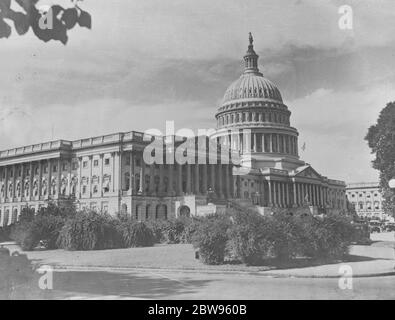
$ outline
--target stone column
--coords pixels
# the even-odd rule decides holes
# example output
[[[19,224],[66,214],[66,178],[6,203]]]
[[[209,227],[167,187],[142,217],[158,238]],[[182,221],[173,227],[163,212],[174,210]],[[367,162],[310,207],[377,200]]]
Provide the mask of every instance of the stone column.
[[[281,197],[282,207],[286,207],[285,194],[285,183],[283,182],[280,183],[281,189]]]
[[[253,140],[254,144],[253,151],[256,152],[257,152],[257,135],[258,134],[254,133],[253,134],[254,142]]]
[[[272,187],[272,181],[268,180],[268,206],[273,206],[273,202]]]
[[[169,164],[167,165],[168,171],[168,196],[172,196],[174,195],[173,182],[174,169],[173,164]]]
[[[93,159],[93,155],[89,156],[89,169],[88,186],[88,193],[90,199],[92,196],[92,175]],[[115,177],[115,165],[114,167],[114,179]],[[114,189],[113,187],[113,191],[115,191]]]
[[[62,171],[61,164],[61,158],[58,158],[57,164],[58,168],[57,185],[57,198],[60,199],[61,195],[61,175]]]
[[[155,180],[154,182],[155,176],[155,166],[156,165],[152,164],[150,166],[150,183],[149,192],[152,196],[153,195],[155,194]]]
[[[177,196],[181,196],[183,194],[182,175],[182,166],[181,164],[177,164]]]
[[[270,133],[269,136],[269,152],[272,153],[273,151],[273,134]]]
[[[224,165],[225,177],[225,189],[224,187],[225,194],[225,198],[229,199],[230,197],[230,188],[229,169],[229,165],[227,164]]]
[[[273,197],[273,202],[275,207],[279,206],[278,205],[277,194],[277,182],[275,181],[273,181],[273,192],[274,190]]]
[[[82,183],[82,157],[78,157],[78,165],[79,169],[77,185],[78,193],[78,197],[80,200],[82,191],[81,189]]]
[[[19,197],[17,194],[16,195],[15,193],[14,198],[21,198],[17,200],[19,201],[23,198],[25,197],[25,166],[23,162],[21,165],[20,163],[21,173],[20,181],[21,187],[21,193]],[[15,187],[15,192],[16,190],[16,185]]]
[[[99,157],[99,168],[100,172],[99,177],[99,187],[100,193],[99,193],[102,198],[103,194],[103,176],[104,158],[104,154],[100,154]],[[130,180],[130,184],[131,186],[132,176],[132,175],[129,176]]]
[[[129,184],[129,191],[130,195],[133,195],[134,193],[134,156],[133,151],[130,151],[129,158],[130,156],[129,173],[129,179],[130,177]]]
[[[220,199],[222,199],[224,197],[223,188],[223,166],[224,165],[220,164],[218,166],[218,191],[217,193]]]
[[[211,164],[210,167],[210,181],[211,179],[210,183],[212,191],[216,192],[215,179],[215,166],[216,166],[215,164]]]
[[[164,189],[164,166],[163,164],[159,164],[159,191],[160,195],[163,195],[164,191],[165,187]]]
[[[280,135],[278,134],[276,134],[277,148],[277,153],[280,153]]]
[[[298,204],[297,197],[297,184],[294,180],[293,183],[293,205],[295,208]]]
[[[146,169],[146,165],[142,154],[141,156],[141,161],[140,180],[140,186],[141,194],[144,195],[146,194],[145,175]]]
[[[202,172],[202,192],[205,196],[207,193],[208,180],[207,173],[207,166],[208,165],[204,164],[201,166]]]
[[[265,147],[265,135],[263,132],[261,135],[261,142],[262,148],[262,152],[266,152]]]
[[[187,163],[186,166],[186,192],[188,195],[191,194],[191,170],[190,166],[191,167],[189,163]]]
[[[234,198],[234,184],[233,169],[232,165],[229,165],[229,173],[228,171],[230,181],[229,184],[229,188],[230,198]]]
[[[198,163],[195,163],[194,168],[194,193],[197,195],[201,194],[200,193],[200,188],[199,165]]]
[[[8,198],[8,168],[6,165],[4,168],[5,175],[4,182],[4,202],[5,200],[5,203]]]
[[[39,200],[41,196],[42,180],[42,161],[40,161],[42,160],[38,161],[39,168],[38,185],[38,198]]]
[[[48,178],[47,199],[52,195],[51,188],[52,190],[52,171],[51,160],[49,159],[47,160],[48,168]]]
[[[289,183],[286,183],[286,206],[289,207],[290,207],[291,203],[290,198],[290,192]]]
[[[73,195],[71,193],[71,187],[72,171],[72,158],[69,159],[68,167],[68,171],[67,188],[67,195],[69,196]]]
[[[323,188],[324,187],[320,186],[320,205],[323,206],[324,206],[324,199]]]
[[[116,164],[115,153],[110,154],[112,155],[112,170],[113,168],[112,177],[112,191],[114,194],[115,190],[115,184],[116,168]]]

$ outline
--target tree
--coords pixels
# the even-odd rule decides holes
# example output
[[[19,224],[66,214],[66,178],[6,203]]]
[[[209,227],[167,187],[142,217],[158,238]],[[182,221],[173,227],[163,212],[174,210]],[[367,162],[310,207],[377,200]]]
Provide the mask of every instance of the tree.
[[[385,213],[394,214],[395,210],[395,201],[394,192],[389,188],[388,183],[392,178],[395,178],[395,102],[389,102],[386,106],[380,113],[376,124],[370,127],[366,136],[365,139],[371,149],[371,153],[375,154],[375,158],[372,162],[372,167],[380,172],[380,191],[382,192],[384,200],[383,205]]]
[[[59,41],[66,45],[68,38],[67,31],[75,27],[77,24],[81,27],[91,28],[92,22],[90,14],[79,7],[78,3],[84,0],[70,0],[72,5],[70,8],[64,8],[59,5],[53,5],[47,8],[37,8],[38,0],[0,0],[0,38],[8,38],[12,33],[10,24],[7,21],[13,22],[15,30],[19,35],[25,35],[31,28],[37,38],[45,42],[52,40]],[[14,4],[21,9],[18,11],[12,9]]]

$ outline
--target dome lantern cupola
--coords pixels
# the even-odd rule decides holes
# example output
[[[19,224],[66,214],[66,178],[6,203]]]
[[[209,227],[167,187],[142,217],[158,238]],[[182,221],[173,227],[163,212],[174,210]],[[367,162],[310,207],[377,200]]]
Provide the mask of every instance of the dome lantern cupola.
[[[245,69],[244,73],[253,73],[263,75],[259,73],[258,64],[258,60],[259,56],[255,53],[253,46],[253,38],[251,32],[249,34],[249,44],[247,52],[245,56],[244,57],[245,65]]]

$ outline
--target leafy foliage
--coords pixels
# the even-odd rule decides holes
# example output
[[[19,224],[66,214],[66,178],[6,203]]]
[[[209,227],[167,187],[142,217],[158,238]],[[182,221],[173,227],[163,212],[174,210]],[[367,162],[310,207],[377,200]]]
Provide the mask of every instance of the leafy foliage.
[[[200,221],[193,236],[193,243],[194,247],[199,249],[199,257],[203,263],[215,265],[221,264],[224,262],[228,238],[227,231],[231,223],[229,216],[225,215],[212,215],[204,218]]]
[[[389,188],[388,183],[392,178],[395,178],[395,102],[389,102],[386,106],[380,113],[376,124],[371,126],[369,129],[365,139],[371,149],[371,153],[375,155],[375,159],[372,162],[372,167],[380,172],[380,187],[384,198],[383,207],[386,213],[393,214],[395,211],[395,201],[394,192]]]
[[[247,264],[252,265],[257,265],[264,264],[266,259],[277,259],[280,261],[288,261],[296,257],[307,257],[315,259],[321,259],[329,260],[338,259],[345,255],[348,251],[348,246],[355,240],[356,234],[356,230],[352,224],[350,219],[339,215],[327,216],[323,218],[318,218],[308,215],[291,216],[286,214],[282,214],[266,217],[256,214],[247,214],[240,212],[234,214],[234,223],[228,231],[230,241],[237,257]]]
[[[70,250],[95,250],[117,248],[122,247],[121,239],[117,231],[118,221],[110,216],[105,214],[99,214],[93,211],[83,211],[80,212],[72,218],[67,220],[60,232],[58,240],[58,247]]]
[[[0,227],[0,242],[10,241],[8,240],[12,239],[10,237],[11,230],[11,226],[3,226],[5,227]]]
[[[23,35],[27,33],[31,27],[36,37],[45,42],[52,40],[59,41],[66,45],[68,38],[67,31],[75,27],[77,24],[81,27],[92,28],[92,19],[89,13],[81,9],[78,4],[81,0],[71,0],[72,7],[68,8],[64,8],[59,5],[52,5],[47,12],[44,12],[37,7],[39,0],[11,0],[0,0],[0,38],[7,38],[12,34],[11,27],[6,20],[11,20],[18,35]],[[23,11],[19,10],[15,11],[11,5],[15,3]],[[49,27],[42,27],[46,25]]]
[[[122,238],[122,242],[123,246],[127,248],[132,247],[144,247],[153,246],[155,242],[155,238],[153,232],[145,223],[141,222],[135,222],[131,220],[130,221],[121,223],[118,227],[118,231]]]
[[[32,250],[41,242],[46,249],[55,249],[60,230],[64,224],[65,220],[61,215],[54,214],[54,206],[49,206],[48,208],[44,208],[35,215],[29,208],[24,208],[21,213],[20,219],[16,225],[12,227],[11,238],[19,244],[24,251],[28,251]]]

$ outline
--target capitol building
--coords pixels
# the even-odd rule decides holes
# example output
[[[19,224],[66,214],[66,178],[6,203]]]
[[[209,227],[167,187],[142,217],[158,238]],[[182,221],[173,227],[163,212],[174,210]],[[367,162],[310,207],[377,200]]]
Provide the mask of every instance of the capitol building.
[[[301,208],[308,208],[314,214],[340,212],[346,209],[345,182],[326,178],[298,156],[298,130],[291,126],[291,111],[284,103],[279,89],[258,70],[258,57],[253,48],[253,39],[250,34],[248,49],[244,57],[245,67],[240,77],[229,86],[215,115],[217,123],[216,131],[208,138],[210,143],[218,146],[218,150],[230,150],[229,153],[237,153],[240,161],[236,164],[221,158],[224,153],[208,151],[205,156],[207,163],[196,161],[200,151],[196,152],[196,158],[181,164],[176,161],[148,164],[144,158],[144,150],[156,139],[144,133],[132,131],[81,139],[74,141],[58,140],[0,151],[0,226],[14,223],[25,206],[36,210],[52,201],[60,204],[72,201],[80,209],[91,209],[112,214],[124,212],[139,220],[167,219],[183,215],[197,215],[223,211],[232,206],[242,207],[266,214],[282,209],[294,212]]]

